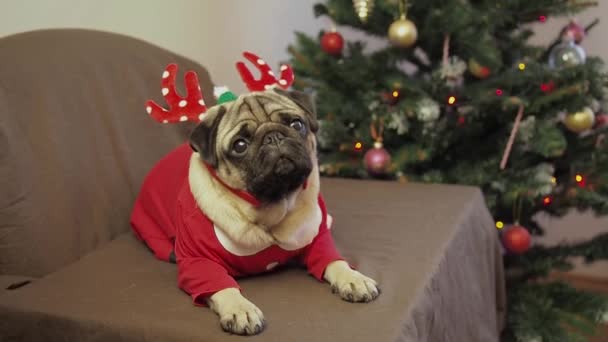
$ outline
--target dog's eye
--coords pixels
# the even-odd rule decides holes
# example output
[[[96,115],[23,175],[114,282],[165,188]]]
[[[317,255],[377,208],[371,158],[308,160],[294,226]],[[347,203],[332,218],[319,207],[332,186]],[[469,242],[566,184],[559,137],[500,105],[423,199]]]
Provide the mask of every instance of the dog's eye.
[[[237,139],[233,144],[233,151],[238,154],[242,154],[243,153],[247,150],[248,146],[248,142],[243,139]]]
[[[303,122],[301,120],[297,119],[295,120],[294,120],[290,123],[290,127],[300,132],[302,132],[305,130],[305,126]]]

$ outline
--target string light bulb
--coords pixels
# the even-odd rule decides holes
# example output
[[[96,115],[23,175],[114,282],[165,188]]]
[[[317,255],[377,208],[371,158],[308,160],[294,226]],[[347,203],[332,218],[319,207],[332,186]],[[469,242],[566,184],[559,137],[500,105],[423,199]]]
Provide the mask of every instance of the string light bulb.
[[[582,188],[586,186],[586,181],[585,177],[581,174],[577,173],[575,176],[575,180],[578,185],[578,186]]]
[[[549,93],[553,91],[555,89],[555,85],[554,81],[550,81],[547,83],[542,83],[540,86],[541,91],[545,93]]]
[[[363,144],[361,142],[357,141],[354,145],[354,147],[355,151],[359,152],[360,151],[363,149]]]
[[[545,196],[543,199],[543,204],[547,206],[551,204],[553,201],[552,197],[550,196]]]
[[[547,19],[548,18],[544,15],[540,15],[539,17],[539,21],[542,23],[545,23]]]
[[[454,97],[453,95],[448,97],[448,101],[447,101],[449,105],[453,105],[455,104],[457,100],[455,96]]]
[[[526,67],[526,64],[524,63],[519,63],[518,68],[520,69],[518,70],[524,71]]]
[[[503,90],[501,89],[496,89],[495,93],[496,93],[497,96],[502,96],[503,94]]]
[[[553,176],[551,179],[551,182],[554,186],[557,182],[557,178]]]
[[[497,229],[502,229],[504,227],[504,223],[501,221],[497,221],[495,224]]]

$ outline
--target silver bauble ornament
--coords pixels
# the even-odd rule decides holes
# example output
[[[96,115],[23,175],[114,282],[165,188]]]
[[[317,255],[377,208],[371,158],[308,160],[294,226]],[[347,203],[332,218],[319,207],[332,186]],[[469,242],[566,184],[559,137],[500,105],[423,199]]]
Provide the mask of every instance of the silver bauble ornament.
[[[557,45],[550,51],[549,58],[549,66],[553,68],[568,67],[577,65],[584,64],[586,60],[586,53],[583,48],[572,41],[568,42],[563,42]]]

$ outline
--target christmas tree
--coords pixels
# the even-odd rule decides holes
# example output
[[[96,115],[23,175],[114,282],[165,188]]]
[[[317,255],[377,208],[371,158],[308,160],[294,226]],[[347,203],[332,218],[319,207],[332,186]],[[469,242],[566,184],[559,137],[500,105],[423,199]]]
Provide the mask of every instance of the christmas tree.
[[[505,249],[509,302],[507,326],[503,334],[505,341],[575,341],[592,331],[605,317],[607,306],[605,298],[545,279],[552,270],[569,270],[572,256],[583,256],[587,262],[608,258],[608,233],[582,243],[530,247],[530,235],[543,235],[543,228],[536,221],[537,214],[563,215],[573,208],[608,215],[608,145],[606,141],[608,102],[606,96],[607,75],[600,59],[588,56],[579,44],[597,22],[580,24],[573,21],[544,46],[534,46],[528,41],[533,34],[529,24],[554,16],[570,15],[594,6],[593,2],[578,0],[434,0],[405,2],[397,0],[330,0],[314,6],[315,15],[329,17],[339,27],[348,26],[387,40],[386,47],[368,52],[364,42],[344,40],[336,28],[324,28],[316,38],[296,32],[296,42],[289,49],[298,79],[295,86],[315,95],[320,122],[319,141],[321,172],[327,176],[367,178],[372,177],[405,182],[410,181],[466,184],[481,187]]]

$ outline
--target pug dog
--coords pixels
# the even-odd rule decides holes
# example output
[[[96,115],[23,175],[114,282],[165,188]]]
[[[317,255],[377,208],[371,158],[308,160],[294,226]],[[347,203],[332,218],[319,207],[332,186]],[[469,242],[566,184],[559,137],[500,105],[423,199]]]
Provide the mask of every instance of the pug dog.
[[[242,294],[235,278],[267,272],[294,259],[303,263],[314,277],[329,284],[333,292],[349,302],[370,302],[380,294],[376,281],[351,268],[336,250],[330,232],[331,220],[319,191],[319,174],[316,153],[316,136],[318,125],[312,101],[305,93],[275,88],[241,95],[235,101],[211,107],[190,135],[189,145],[165,158],[148,177],[136,206],[144,217],[131,220],[136,231],[139,222],[151,222],[148,216],[153,214],[175,240],[169,256],[178,264],[178,286],[191,296],[195,304],[206,305],[218,315],[221,327],[228,332],[241,335],[253,335],[261,332],[266,324],[263,312]],[[161,201],[177,201],[177,208],[162,215]],[[187,180],[182,187],[176,179],[182,176]],[[147,245],[160,242],[148,237]],[[147,240],[141,230],[137,237]],[[159,181],[169,190],[160,190]],[[164,197],[152,200],[148,198],[160,195]],[[169,246],[162,246],[164,253],[168,252]]]

